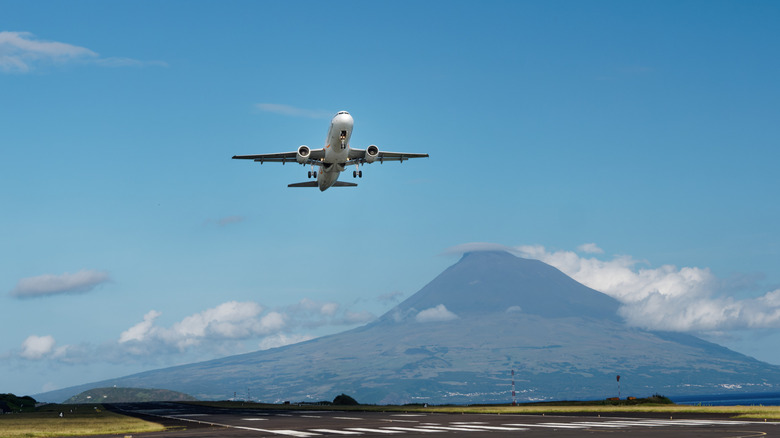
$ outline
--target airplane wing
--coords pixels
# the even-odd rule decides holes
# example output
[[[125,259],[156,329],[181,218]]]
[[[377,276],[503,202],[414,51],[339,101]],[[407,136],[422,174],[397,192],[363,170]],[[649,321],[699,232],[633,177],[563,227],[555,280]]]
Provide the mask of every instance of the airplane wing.
[[[317,181],[308,181],[306,182],[288,184],[288,187],[318,187]],[[332,187],[356,187],[357,185],[356,183],[344,182],[340,181],[336,181]]]
[[[260,162],[262,164],[265,162],[280,162],[284,165],[286,162],[297,163],[297,151],[293,151],[291,152],[275,153],[251,155],[236,155],[231,158],[236,159],[243,159],[252,160],[256,162]],[[324,149],[312,149],[309,158],[309,163],[313,160],[319,160],[325,156]]]
[[[385,151],[378,151],[376,158],[372,161],[377,161],[381,163],[385,161],[397,161],[402,162],[412,158],[420,158],[429,157],[429,154],[419,153],[391,152]],[[364,163],[369,162],[365,159],[366,149],[351,149],[349,156],[350,160],[347,165],[358,163]]]

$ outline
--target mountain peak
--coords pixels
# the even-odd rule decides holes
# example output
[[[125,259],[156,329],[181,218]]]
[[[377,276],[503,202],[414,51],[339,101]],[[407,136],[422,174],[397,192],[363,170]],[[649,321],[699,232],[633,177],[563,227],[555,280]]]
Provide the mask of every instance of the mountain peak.
[[[417,293],[400,304],[380,319],[384,321],[390,318],[397,321],[416,316],[420,312],[442,306],[457,316],[467,315],[512,312],[521,312],[547,317],[586,317],[601,319],[619,320],[616,314],[619,303],[611,297],[580,284],[557,269],[538,260],[520,258],[502,250],[478,250],[464,253],[461,259],[437,277]]]

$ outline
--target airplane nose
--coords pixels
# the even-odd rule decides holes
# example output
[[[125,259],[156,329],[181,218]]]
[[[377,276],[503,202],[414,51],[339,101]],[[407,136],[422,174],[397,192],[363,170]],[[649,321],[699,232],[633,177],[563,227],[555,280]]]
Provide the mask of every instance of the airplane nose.
[[[334,119],[334,122],[338,122],[344,124],[353,125],[354,122],[352,117],[349,113],[345,111],[342,111],[338,113]]]

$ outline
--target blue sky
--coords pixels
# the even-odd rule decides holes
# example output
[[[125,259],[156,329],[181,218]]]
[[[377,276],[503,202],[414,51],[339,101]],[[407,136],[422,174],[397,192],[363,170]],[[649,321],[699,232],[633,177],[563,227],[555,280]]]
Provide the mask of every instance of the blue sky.
[[[780,4],[770,1],[338,2],[1,2],[0,7],[0,313],[5,333],[0,339],[0,391],[28,394],[156,368],[267,348],[339,331],[370,321],[419,289],[458,258],[464,244],[486,241],[552,264],[573,277],[623,301],[626,321],[637,326],[688,331],[773,364],[780,364],[780,247],[777,161],[780,138],[780,31]],[[376,143],[384,150],[430,153],[429,159],[364,166],[358,189],[303,190],[285,186],[306,179],[304,167],[237,162],[231,155],[289,151],[302,144],[321,148],[332,113],[348,109],[355,119],[354,148]]]

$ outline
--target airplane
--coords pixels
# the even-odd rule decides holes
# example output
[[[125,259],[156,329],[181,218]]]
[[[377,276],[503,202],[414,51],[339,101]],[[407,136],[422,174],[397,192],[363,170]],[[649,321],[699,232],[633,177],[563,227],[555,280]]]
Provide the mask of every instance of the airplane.
[[[348,166],[355,165],[356,169],[353,172],[353,178],[362,178],[362,171],[360,165],[367,163],[390,161],[397,161],[402,162],[411,158],[429,157],[429,154],[413,153],[404,153],[380,151],[376,145],[370,145],[365,149],[357,149],[351,148],[349,142],[353,130],[354,120],[348,111],[340,111],[332,118],[326,141],[326,146],[319,149],[311,149],[305,145],[301,145],[296,151],[288,152],[251,155],[234,155],[232,159],[243,159],[252,160],[261,164],[265,162],[280,162],[284,165],[288,162],[304,165],[311,165],[311,170],[307,173],[309,177],[317,180],[291,184],[287,187],[318,187],[322,192],[331,187],[356,187],[357,183],[338,181],[339,176]],[[315,166],[321,171],[316,171]]]

